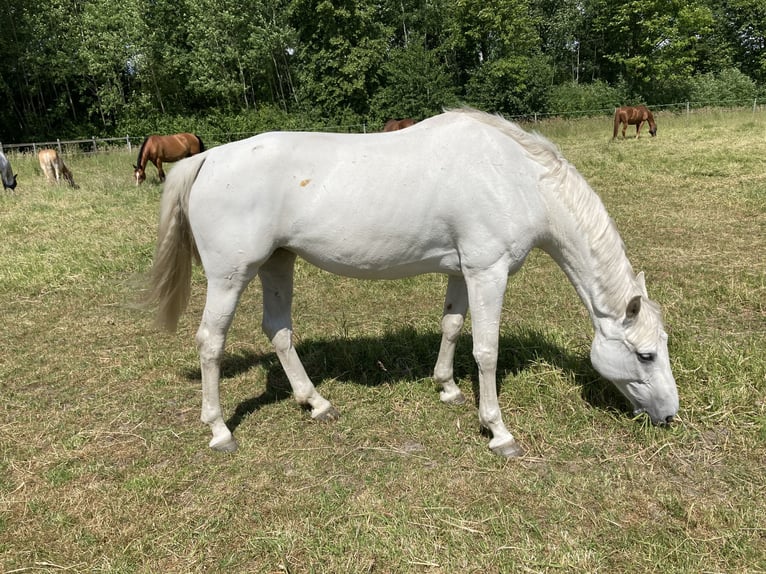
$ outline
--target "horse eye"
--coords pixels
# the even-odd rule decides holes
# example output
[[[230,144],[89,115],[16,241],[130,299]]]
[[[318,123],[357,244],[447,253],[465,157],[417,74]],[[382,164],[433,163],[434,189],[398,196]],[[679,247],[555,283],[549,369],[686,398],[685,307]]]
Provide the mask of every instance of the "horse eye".
[[[654,361],[655,357],[654,353],[641,353],[637,352],[636,354],[639,360],[640,361],[644,363],[649,363]]]

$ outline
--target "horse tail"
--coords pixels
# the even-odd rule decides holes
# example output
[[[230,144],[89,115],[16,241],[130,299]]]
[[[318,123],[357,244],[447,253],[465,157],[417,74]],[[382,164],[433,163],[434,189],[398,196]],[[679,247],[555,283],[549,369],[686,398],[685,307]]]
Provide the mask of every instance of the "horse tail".
[[[206,148],[201,138],[196,134],[194,134],[198,141],[199,145],[199,153],[204,152]]]
[[[190,296],[191,288],[192,258],[200,261],[188,218],[188,202],[191,189],[206,158],[206,154],[192,156],[177,163],[166,179],[161,201],[157,248],[153,265],[149,277],[149,285],[144,298],[144,305],[157,307],[155,323],[158,327],[171,331],[176,329],[179,318],[186,308]]]

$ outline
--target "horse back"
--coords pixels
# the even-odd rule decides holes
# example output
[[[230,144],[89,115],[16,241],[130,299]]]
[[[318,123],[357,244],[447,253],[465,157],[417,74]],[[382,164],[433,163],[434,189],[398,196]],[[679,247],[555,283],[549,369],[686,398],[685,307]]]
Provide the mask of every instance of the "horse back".
[[[456,272],[466,256],[476,266],[508,256],[508,245],[514,246],[512,259],[522,259],[535,244],[546,224],[545,203],[538,190],[544,168],[529,158],[522,147],[508,137],[482,125],[423,121],[394,139],[381,134],[354,135],[346,134],[270,133],[210,149],[189,196],[190,221],[204,263],[206,253],[252,253],[264,258],[276,248],[286,248],[321,268],[338,274],[369,278],[400,277],[423,272]],[[476,170],[477,165],[513,166],[510,172]],[[467,244],[483,246],[467,255],[461,250]],[[208,264],[225,267],[229,262],[208,260]],[[220,194],[223,185],[230,191]]]

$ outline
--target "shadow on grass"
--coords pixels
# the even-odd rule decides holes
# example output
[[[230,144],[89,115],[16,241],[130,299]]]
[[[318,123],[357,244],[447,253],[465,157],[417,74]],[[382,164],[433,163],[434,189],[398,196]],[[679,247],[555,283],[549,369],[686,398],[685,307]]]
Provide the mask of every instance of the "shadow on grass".
[[[306,371],[319,388],[323,380],[331,379],[371,387],[403,380],[415,380],[431,378],[442,335],[434,332],[420,333],[411,328],[404,328],[378,337],[317,339],[300,342],[296,348]],[[546,363],[572,373],[584,400],[594,408],[629,413],[627,402],[611,383],[601,378],[591,366],[588,358],[572,354],[554,343],[542,333],[533,330],[500,336],[497,371],[499,381],[509,375],[517,375],[535,364]],[[222,363],[222,378],[235,376],[261,364],[267,371],[266,389],[262,394],[239,403],[227,424],[233,432],[244,419],[266,405],[291,398],[292,391],[275,353],[255,353],[247,352],[226,353]],[[455,379],[471,379],[474,397],[479,396],[477,367],[471,352],[471,337],[467,333],[459,339],[455,355],[454,367]],[[199,380],[201,376],[199,368],[185,372],[186,379]]]

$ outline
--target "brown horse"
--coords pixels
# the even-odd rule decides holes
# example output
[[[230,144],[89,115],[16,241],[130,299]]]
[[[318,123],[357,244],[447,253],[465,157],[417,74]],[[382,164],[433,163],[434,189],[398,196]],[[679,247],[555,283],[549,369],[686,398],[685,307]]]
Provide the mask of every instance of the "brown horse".
[[[649,132],[653,137],[656,136],[657,128],[651,111],[645,105],[633,106],[624,106],[616,109],[614,116],[614,126],[613,139],[617,137],[620,125],[622,123],[622,135],[624,139],[628,125],[636,125],[636,138],[639,137],[641,127],[644,122],[648,122],[649,126]]]
[[[415,124],[416,120],[412,118],[406,118],[400,120],[392,119],[388,120],[384,126],[383,132],[387,132],[400,130],[411,126]]]
[[[146,179],[145,169],[148,162],[152,162],[158,170],[159,179],[162,183],[166,177],[162,167],[162,162],[174,162],[204,151],[205,147],[201,139],[196,135],[189,133],[180,133],[166,136],[152,135],[146,138],[139,149],[137,164],[133,166],[137,186]]]
[[[38,159],[41,169],[45,175],[48,183],[54,183],[59,184],[63,178],[73,189],[80,188],[74,181],[72,173],[66,165],[63,160],[55,149],[41,149],[38,154]]]

